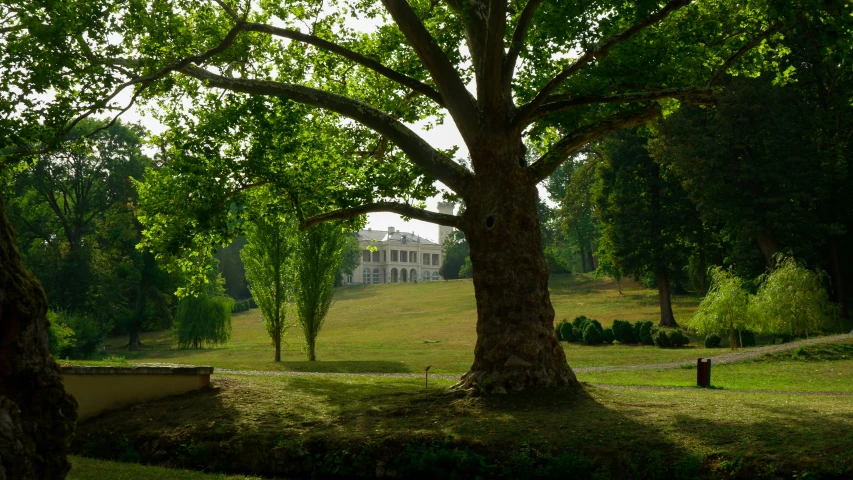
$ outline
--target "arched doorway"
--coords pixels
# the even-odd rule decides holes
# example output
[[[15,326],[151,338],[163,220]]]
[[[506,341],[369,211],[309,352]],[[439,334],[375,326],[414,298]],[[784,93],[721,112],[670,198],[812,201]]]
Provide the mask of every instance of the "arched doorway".
[[[408,273],[406,269],[401,269],[401,282],[405,283],[406,282],[408,281]]]
[[[397,283],[398,281],[398,271],[396,268],[392,268],[391,273],[391,283]]]
[[[417,273],[415,269],[411,269],[409,275],[410,281],[412,282],[416,282],[418,281],[418,277]]]

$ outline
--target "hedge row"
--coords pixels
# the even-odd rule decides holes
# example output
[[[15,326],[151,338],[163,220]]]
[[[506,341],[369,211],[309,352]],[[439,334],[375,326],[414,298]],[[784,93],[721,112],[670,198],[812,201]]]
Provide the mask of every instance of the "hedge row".
[[[247,311],[253,308],[257,308],[257,304],[255,303],[254,299],[250,298],[246,300],[234,301],[232,309],[232,313]]]
[[[559,341],[582,343],[589,345],[612,344],[614,340],[624,344],[656,345],[662,348],[668,348],[682,346],[689,343],[689,338],[679,329],[674,329],[657,327],[650,321],[639,321],[633,324],[623,320],[614,320],[612,328],[602,328],[600,322],[582,315],[575,318],[571,323],[564,319],[555,328]]]

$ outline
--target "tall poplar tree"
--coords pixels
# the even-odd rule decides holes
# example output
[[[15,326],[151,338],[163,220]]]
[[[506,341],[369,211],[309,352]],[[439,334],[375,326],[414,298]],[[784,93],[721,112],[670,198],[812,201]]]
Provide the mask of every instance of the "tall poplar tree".
[[[247,283],[253,298],[260,308],[265,326],[272,340],[275,349],[274,362],[281,362],[281,346],[282,338],[291,324],[287,322],[287,313],[288,305],[293,296],[293,271],[294,253],[297,231],[293,221],[270,213],[255,216],[245,230],[247,243],[240,252],[245,267]]]

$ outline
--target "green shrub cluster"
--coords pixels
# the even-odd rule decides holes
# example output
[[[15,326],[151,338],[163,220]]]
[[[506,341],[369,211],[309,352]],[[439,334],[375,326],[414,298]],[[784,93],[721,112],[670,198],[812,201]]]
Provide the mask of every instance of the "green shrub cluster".
[[[704,344],[705,348],[719,348],[721,341],[721,337],[716,334],[709,334],[705,339]]]
[[[233,313],[244,312],[256,307],[256,305],[253,306],[254,301],[251,299],[246,300],[234,301],[231,311]]]
[[[652,337],[655,344],[656,345],[661,348],[672,348],[687,345],[689,342],[689,338],[683,333],[681,329],[673,328],[655,328],[652,333]]]
[[[111,329],[111,325],[101,325],[95,320],[88,316],[60,311],[48,311],[47,315],[50,325],[48,333],[50,350],[54,357],[62,359],[88,359],[101,347],[103,340]]]
[[[600,321],[581,315],[569,322],[565,319],[559,322],[555,328],[558,339],[562,341],[578,343],[582,342],[587,345],[611,344],[615,341],[625,344],[657,345],[653,338],[658,328],[650,321],[639,321],[634,324],[623,320],[614,320],[612,328],[603,328]],[[676,334],[669,331],[664,333],[665,338],[663,341],[666,346],[679,346],[689,343],[688,337],[679,330]],[[674,335],[673,340],[669,339]]]

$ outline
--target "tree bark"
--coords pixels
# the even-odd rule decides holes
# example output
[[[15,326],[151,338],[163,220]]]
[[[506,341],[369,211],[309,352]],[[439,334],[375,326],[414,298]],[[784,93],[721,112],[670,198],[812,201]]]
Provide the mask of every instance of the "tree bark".
[[[548,289],[549,272],[541,247],[536,202],[539,194],[524,165],[524,148],[520,141],[507,145],[493,140],[471,154],[477,170],[485,173],[477,177],[472,193],[466,200],[466,210],[460,223],[469,243],[478,316],[474,363],[456,387],[487,393],[505,393],[510,390],[519,391],[532,386],[543,387],[575,385],[579,382],[567,363],[563,349],[556,336],[554,328],[554,310],[551,304]]]
[[[659,325],[665,327],[677,327],[679,326],[674,318],[671,305],[671,298],[667,275],[665,271],[659,271],[656,275],[659,295],[660,317]]]
[[[833,236],[830,244],[833,269],[834,290],[836,294],[836,300],[840,307],[840,314],[841,318],[845,319],[849,318],[849,312],[846,295],[845,295],[840,253],[837,237]]]
[[[778,246],[774,235],[770,233],[760,233],[756,235],[756,242],[760,249],[764,257],[768,267],[773,267],[775,264],[773,257],[778,251]]]
[[[70,468],[66,456],[77,418],[76,402],[64,389],[59,368],[50,354],[48,342],[49,323],[46,316],[47,301],[40,284],[22,265],[14,240],[14,235],[0,197],[0,479],[63,479]]]

